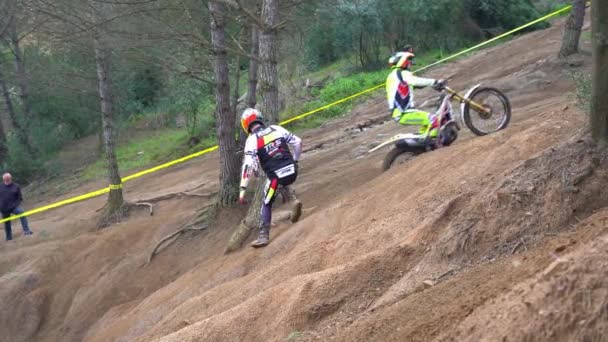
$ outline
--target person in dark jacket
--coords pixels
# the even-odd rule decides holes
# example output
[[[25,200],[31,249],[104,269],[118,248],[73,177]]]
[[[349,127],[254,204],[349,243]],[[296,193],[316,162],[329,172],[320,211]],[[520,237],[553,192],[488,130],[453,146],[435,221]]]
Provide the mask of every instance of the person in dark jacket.
[[[24,210],[20,206],[23,200],[20,186],[12,181],[12,177],[10,173],[5,173],[3,176],[3,185],[0,185],[0,210],[3,218],[8,218],[13,214],[18,215],[24,213]],[[20,218],[24,235],[30,235],[34,233],[29,228],[26,216]],[[11,221],[5,221],[5,232],[7,241],[12,240],[12,234]]]

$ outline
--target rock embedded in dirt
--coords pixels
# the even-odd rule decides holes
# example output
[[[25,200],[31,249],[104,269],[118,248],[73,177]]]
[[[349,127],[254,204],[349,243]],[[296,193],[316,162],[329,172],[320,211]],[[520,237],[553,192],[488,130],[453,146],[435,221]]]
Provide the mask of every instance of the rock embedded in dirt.
[[[424,283],[423,284],[425,288],[430,288],[436,285],[437,284],[436,281],[430,280],[426,280],[422,282]]]
[[[549,265],[542,273],[544,277],[550,277],[553,273],[562,269],[567,265],[569,261],[567,259],[559,258]]]

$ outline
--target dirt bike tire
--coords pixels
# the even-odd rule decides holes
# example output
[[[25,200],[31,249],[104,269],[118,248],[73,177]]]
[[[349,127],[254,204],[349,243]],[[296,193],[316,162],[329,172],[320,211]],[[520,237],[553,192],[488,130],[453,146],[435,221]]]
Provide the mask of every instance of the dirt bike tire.
[[[487,87],[482,87],[474,90],[470,97],[473,101],[477,95],[484,93],[490,93],[499,98],[502,103],[504,112],[503,116],[504,116],[503,120],[497,128],[491,131],[483,131],[474,125],[471,118],[471,109],[469,105],[465,103],[463,117],[465,125],[477,136],[482,136],[499,131],[507,127],[510,122],[511,118],[511,107],[510,102],[506,95],[499,90],[495,88]]]
[[[391,167],[396,159],[403,154],[407,153],[412,154],[412,158],[424,152],[416,150],[414,150],[410,148],[402,148],[394,146],[388,153],[383,160],[382,169],[383,172],[386,171],[391,168]]]

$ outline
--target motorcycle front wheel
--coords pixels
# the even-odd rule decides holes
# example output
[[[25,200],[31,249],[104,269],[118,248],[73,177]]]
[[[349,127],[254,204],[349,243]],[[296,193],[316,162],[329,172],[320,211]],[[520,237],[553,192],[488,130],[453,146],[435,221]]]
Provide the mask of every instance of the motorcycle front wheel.
[[[483,107],[487,111],[482,111],[467,103],[464,104],[463,118],[466,125],[475,135],[482,136],[501,130],[507,127],[511,118],[511,106],[507,97],[500,91],[494,88],[485,87],[476,89],[469,97],[470,100]]]

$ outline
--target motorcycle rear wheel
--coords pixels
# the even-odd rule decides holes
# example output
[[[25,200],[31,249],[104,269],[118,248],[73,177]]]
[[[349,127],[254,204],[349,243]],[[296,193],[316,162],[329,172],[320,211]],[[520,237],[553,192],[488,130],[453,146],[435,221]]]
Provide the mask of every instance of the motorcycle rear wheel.
[[[511,106],[509,100],[502,92],[494,88],[485,87],[476,89],[471,95],[469,99],[489,109],[489,113],[477,110],[472,106],[467,103],[464,104],[463,118],[466,125],[475,135],[480,136],[486,135],[503,129],[507,127],[511,118]]]
[[[403,164],[407,162],[423,152],[424,151],[416,149],[408,148],[402,148],[395,146],[388,152],[383,161],[382,170],[386,171],[391,168],[392,165],[397,163],[399,164]]]

